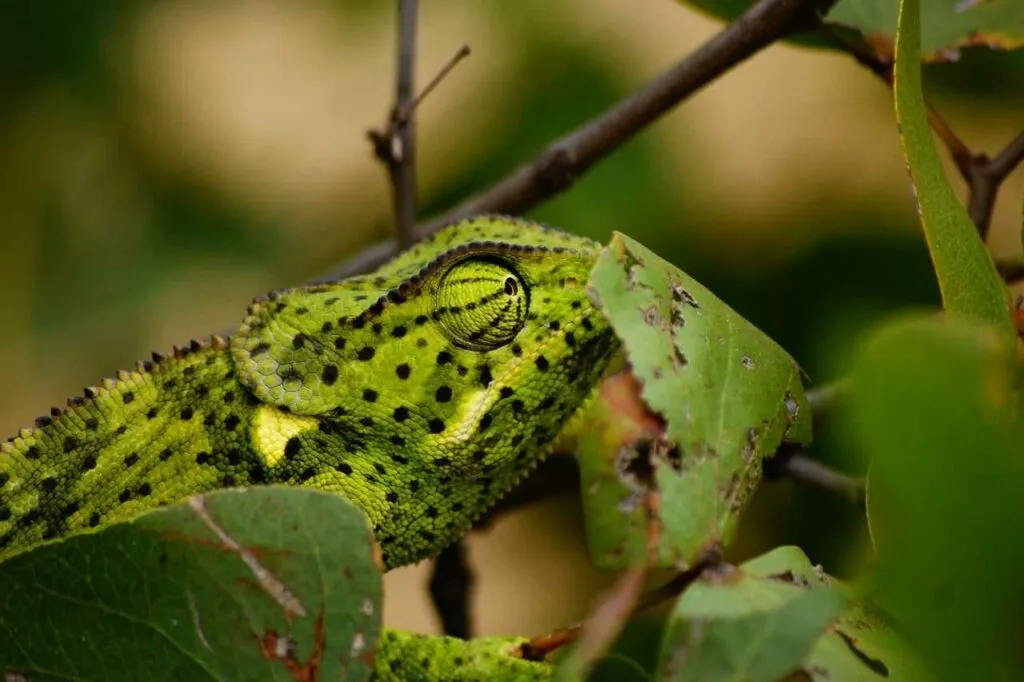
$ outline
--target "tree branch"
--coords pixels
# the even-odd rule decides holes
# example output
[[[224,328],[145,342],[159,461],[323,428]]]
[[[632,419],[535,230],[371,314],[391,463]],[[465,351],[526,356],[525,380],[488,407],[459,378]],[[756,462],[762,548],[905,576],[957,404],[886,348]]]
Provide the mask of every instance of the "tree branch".
[[[406,248],[414,242],[416,195],[415,160],[414,107],[413,101],[418,0],[398,0],[398,31],[399,35],[395,101],[386,130],[382,131],[370,130],[367,134],[373,144],[375,155],[385,164],[392,186],[395,230],[398,248]]]
[[[516,169],[503,179],[444,214],[419,225],[414,232],[417,238],[425,237],[448,223],[474,214],[487,213],[519,214],[568,189],[593,165],[607,156],[651,123],[728,70],[777,40],[791,34],[812,29],[820,24],[820,17],[836,0],[760,0],[735,21],[727,25],[714,37],[690,55],[593,119],[540,152],[534,159]],[[361,274],[378,266],[396,253],[398,245],[394,241],[377,244],[342,264],[322,280]]]
[[[1024,131],[1019,135],[992,160],[984,153],[975,154],[957,135],[952,128],[931,106],[927,105],[928,120],[933,130],[947,148],[954,162],[969,188],[968,213],[983,241],[987,238],[993,209],[1001,184],[1012,171],[1024,161]],[[843,48],[859,63],[892,87],[894,59],[891,45],[885,45],[888,55],[880,52],[879,43],[870,46],[859,33],[834,24],[824,23],[820,29],[821,33]]]

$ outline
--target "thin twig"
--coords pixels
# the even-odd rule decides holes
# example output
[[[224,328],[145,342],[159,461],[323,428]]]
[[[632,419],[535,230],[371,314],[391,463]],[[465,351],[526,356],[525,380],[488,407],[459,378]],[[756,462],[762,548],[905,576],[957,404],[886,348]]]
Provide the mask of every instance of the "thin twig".
[[[987,238],[993,209],[1001,184],[1012,171],[1024,161],[1024,131],[993,158],[984,153],[975,154],[960,138],[951,127],[929,104],[927,113],[930,126],[947,148],[951,157],[969,188],[968,213],[983,241]],[[894,60],[890,44],[884,47],[888,54],[881,54],[878,41],[871,46],[856,32],[851,32],[843,27],[825,22],[819,31],[847,51],[859,63],[892,87]]]
[[[516,169],[503,179],[442,215],[417,226],[415,233],[418,238],[427,236],[446,224],[470,215],[485,213],[520,214],[569,188],[591,167],[628,141],[651,123],[728,70],[779,39],[796,32],[808,30],[818,25],[821,16],[836,0],[761,0],[696,51],[593,119],[539,153],[534,159]],[[324,279],[344,277],[372,270],[394,255],[397,246],[394,242],[375,245],[334,269]]]
[[[424,100],[447,76],[458,63],[471,54],[470,46],[464,44],[442,68],[415,99],[405,107],[398,112],[397,116],[399,120],[403,120],[409,117]]]
[[[970,178],[968,180],[970,188],[970,197],[968,205],[968,212],[984,240],[987,235],[996,198],[1001,184],[1012,171],[1024,161],[1024,132],[1022,132],[992,159],[982,153],[973,158]]]
[[[785,477],[814,486],[846,498],[856,504],[862,503],[864,496],[864,479],[839,472],[816,460],[805,455],[799,447],[784,445],[774,456],[763,461],[763,471],[766,480],[778,480]]]
[[[415,133],[413,110],[415,60],[418,0],[398,0],[398,13],[397,22],[399,35],[395,101],[386,130],[382,131],[368,131],[376,155],[386,166],[392,186],[395,229],[398,247],[405,249],[414,242],[416,194],[415,163]]]

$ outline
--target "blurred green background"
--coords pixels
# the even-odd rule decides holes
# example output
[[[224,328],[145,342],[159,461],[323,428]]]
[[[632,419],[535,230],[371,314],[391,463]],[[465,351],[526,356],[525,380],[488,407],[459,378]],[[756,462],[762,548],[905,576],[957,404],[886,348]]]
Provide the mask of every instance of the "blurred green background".
[[[229,328],[251,298],[267,290],[309,279],[390,232],[389,190],[363,133],[383,123],[391,100],[394,60],[393,3],[349,0],[97,0],[79,2],[4,3],[0,30],[0,316],[0,431],[12,433],[48,407],[155,350]],[[776,45],[721,79],[593,169],[570,191],[531,212],[530,216],[604,241],[613,229],[627,232],[695,276],[790,350],[817,383],[843,375],[862,332],[894,309],[938,304],[937,290],[921,238],[895,126],[889,89],[846,56]],[[502,4],[438,0],[422,4],[418,78],[424,84],[464,42],[474,50],[418,111],[421,216],[429,216],[499,178],[548,143],[593,116],[713,35],[720,25],[669,0],[525,0]],[[578,619],[607,578],[588,569],[576,501],[560,498],[511,515],[470,541],[471,559],[479,577],[477,626],[480,633],[536,633]],[[796,543],[834,575],[849,576],[863,566],[866,535],[859,511],[821,492],[785,482],[768,485],[749,514],[733,555],[737,560],[781,543]],[[1024,70],[1024,56],[974,49],[954,64],[926,68],[929,97],[973,149],[994,152],[1019,131],[1024,115],[1024,91],[1008,87]],[[422,565],[388,574],[387,624],[434,632]],[[998,254],[1019,253],[1024,174],[1018,170],[1004,186],[989,242]],[[826,423],[814,455],[854,472],[863,465]]]

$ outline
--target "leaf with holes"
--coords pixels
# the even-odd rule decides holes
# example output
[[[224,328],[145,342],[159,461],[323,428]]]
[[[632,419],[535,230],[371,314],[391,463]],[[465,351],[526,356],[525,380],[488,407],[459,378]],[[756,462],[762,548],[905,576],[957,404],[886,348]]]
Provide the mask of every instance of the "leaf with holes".
[[[593,269],[588,286],[622,342],[636,383],[621,385],[611,401],[604,390],[594,410],[604,410],[604,419],[623,420],[650,409],[636,424],[612,426],[612,434],[595,427],[581,445],[581,464],[588,531],[596,563],[610,569],[644,562],[637,549],[646,547],[648,514],[657,514],[661,525],[655,563],[680,567],[691,566],[706,551],[713,551],[732,538],[739,516],[760,482],[763,459],[775,453],[783,441],[801,445],[811,441],[810,416],[797,365],[785,351],[700,284],[635,241],[617,232]],[[623,410],[625,402],[641,407]]]
[[[373,561],[371,537],[361,511],[337,495],[298,489],[258,488],[217,492],[145,514],[130,522],[111,525],[96,533],[80,535],[18,555],[0,564],[0,668],[8,674],[21,673],[28,679],[123,680],[360,680],[370,678],[369,658],[377,644],[381,606],[381,576]]]
[[[1020,662],[1020,569],[1024,564],[1024,535],[1020,530],[1024,514],[1024,448],[1021,443],[1020,364],[1014,353],[1004,351],[999,334],[961,321],[922,316],[901,319],[877,331],[864,347],[853,376],[848,429],[851,437],[871,458],[868,482],[868,517],[878,559],[878,580],[885,606],[896,614],[932,661],[952,679],[1019,680]]]
[[[665,632],[658,679],[697,682],[729,680],[756,682],[811,679],[874,682],[887,678],[917,682],[932,680],[913,650],[861,603],[857,603],[851,591],[810,565],[805,555],[796,547],[781,547],[726,573],[711,574],[689,588],[678,600]]]

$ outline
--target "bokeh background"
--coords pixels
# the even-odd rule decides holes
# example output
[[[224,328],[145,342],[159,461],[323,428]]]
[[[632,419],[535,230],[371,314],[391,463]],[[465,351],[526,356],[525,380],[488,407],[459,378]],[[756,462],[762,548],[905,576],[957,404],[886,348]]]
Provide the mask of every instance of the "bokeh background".
[[[3,3],[0,44],[0,433],[7,436],[55,403],[155,350],[229,328],[253,296],[318,275],[390,231],[389,191],[384,171],[373,158],[365,130],[383,124],[393,95],[394,3],[346,0],[93,0]],[[614,230],[626,231],[692,274],[786,347],[818,383],[843,375],[862,332],[893,310],[937,304],[937,291],[917,223],[887,87],[848,57],[779,44],[729,73],[593,169],[578,185],[528,215],[603,240]],[[418,79],[424,85],[463,43],[474,51],[418,110],[421,215],[428,217],[492,182],[707,40],[720,24],[670,0],[528,0],[500,3],[436,0],[422,5]],[[608,578],[588,568],[577,501],[566,496],[508,515],[468,543],[478,581],[476,620],[480,634],[537,633],[577,620]],[[866,534],[858,511],[824,493],[781,481],[760,492],[733,553],[737,560],[781,543],[797,543],[834,575],[850,576],[864,565]],[[1024,91],[1009,86],[1024,73],[1024,54],[997,54],[966,50],[958,63],[926,68],[928,95],[973,149],[994,152],[1019,132],[1024,116]],[[428,563],[387,575],[386,623],[424,631],[438,631],[425,590]],[[1018,170],[1003,187],[989,242],[997,254],[1019,254],[1024,174]],[[825,424],[815,456],[855,472],[860,460]],[[641,625],[631,633],[636,657],[658,644]]]

